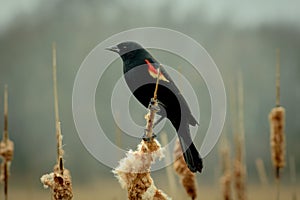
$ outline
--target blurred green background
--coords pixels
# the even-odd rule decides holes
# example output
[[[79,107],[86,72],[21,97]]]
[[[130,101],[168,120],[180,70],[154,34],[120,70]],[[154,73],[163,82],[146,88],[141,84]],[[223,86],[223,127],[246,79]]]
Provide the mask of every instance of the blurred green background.
[[[90,51],[99,43],[113,34],[136,27],[155,26],[173,29],[188,35],[202,44],[217,64],[224,79],[230,106],[230,95],[236,93],[238,72],[242,73],[244,81],[244,110],[248,180],[255,182],[259,181],[255,166],[255,159],[261,157],[265,162],[268,176],[272,181],[273,174],[270,157],[268,113],[275,104],[275,79],[276,47],[281,49],[281,103],[286,109],[286,140],[287,156],[294,156],[298,167],[300,163],[299,139],[300,123],[299,103],[300,99],[300,24],[300,1],[284,1],[280,0],[270,1],[239,1],[233,0],[217,2],[205,0],[201,1],[161,1],[157,0],[147,1],[134,0],[130,1],[103,1],[56,0],[52,1],[40,0],[7,1],[1,0],[0,19],[0,112],[3,113],[3,95],[4,83],[9,85],[9,130],[11,139],[15,142],[15,155],[12,165],[12,180],[10,184],[21,185],[26,179],[28,185],[40,187],[39,177],[46,172],[51,171],[56,158],[56,152],[51,62],[51,47],[53,40],[57,43],[59,107],[63,133],[66,165],[72,172],[74,184],[85,184],[107,178],[115,181],[110,168],[105,167],[91,156],[81,143],[74,125],[72,113],[72,92],[74,80],[81,63]],[[199,182],[205,184],[213,184],[217,182],[215,170],[219,163],[217,147],[213,151],[205,160],[205,169],[203,174],[198,176]],[[210,117],[208,93],[198,95],[203,105],[201,117],[205,126],[200,129],[204,131]],[[230,138],[234,130],[230,119],[236,111],[229,106],[225,132]],[[98,113],[107,114],[101,108],[107,107],[108,101],[101,101],[101,94],[97,94],[97,105]],[[136,140],[127,139],[121,142],[124,149],[135,148]],[[117,60],[115,64],[120,66],[113,69],[114,79],[121,76],[121,61]],[[111,124],[111,139],[115,138],[115,122],[107,120],[107,124]],[[288,167],[284,170],[284,181],[289,185],[289,172]],[[109,92],[114,84],[108,81],[105,91]],[[204,82],[200,82],[199,91],[205,87]],[[0,122],[0,130],[4,129],[2,116]],[[166,171],[160,170],[156,175],[163,175]],[[185,77],[189,77],[189,72],[184,72]],[[195,142],[199,148],[201,141]],[[155,54],[159,57],[160,54],[158,50]],[[176,67],[176,63],[169,63]]]

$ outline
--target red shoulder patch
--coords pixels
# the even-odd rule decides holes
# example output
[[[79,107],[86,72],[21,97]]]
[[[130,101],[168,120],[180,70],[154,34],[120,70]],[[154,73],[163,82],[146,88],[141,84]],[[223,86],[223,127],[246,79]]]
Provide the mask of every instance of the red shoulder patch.
[[[156,80],[158,75],[158,70],[148,61],[150,60],[145,59],[146,64],[147,62],[148,67],[148,71],[151,77],[155,78]],[[166,77],[161,73],[160,72],[159,79],[164,81],[169,82],[168,78],[167,80]]]

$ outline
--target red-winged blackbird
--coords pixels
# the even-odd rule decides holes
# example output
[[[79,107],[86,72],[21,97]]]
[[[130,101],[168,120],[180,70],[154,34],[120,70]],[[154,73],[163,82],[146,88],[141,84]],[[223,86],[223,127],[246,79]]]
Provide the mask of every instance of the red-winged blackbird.
[[[171,122],[177,132],[185,160],[189,169],[193,172],[201,172],[203,167],[202,160],[192,141],[190,133],[189,124],[194,126],[198,123],[192,115],[187,103],[172,79],[158,61],[153,58],[151,54],[136,42],[123,42],[115,46],[106,49],[118,53],[123,61],[123,71],[126,82],[134,96],[146,107],[148,107],[149,102],[153,95],[159,67],[160,65],[160,79],[157,96],[161,110],[159,113],[162,117],[167,117]]]

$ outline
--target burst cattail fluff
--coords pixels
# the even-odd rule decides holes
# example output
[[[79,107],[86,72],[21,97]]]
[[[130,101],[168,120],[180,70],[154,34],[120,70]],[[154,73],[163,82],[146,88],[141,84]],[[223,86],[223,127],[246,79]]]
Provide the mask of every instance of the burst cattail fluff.
[[[138,145],[138,149],[136,151],[128,150],[126,157],[119,161],[119,166],[112,171],[116,176],[120,183],[122,188],[127,189],[128,195],[128,199],[133,200],[153,200],[151,199],[160,200],[166,200],[170,198],[160,190],[156,188],[156,187],[150,173],[150,168],[151,166],[157,158],[160,159],[164,156],[163,151],[158,141],[154,139],[149,140],[151,141],[143,141]]]
[[[185,189],[187,193],[193,200],[196,199],[197,195],[197,186],[195,178],[195,174],[190,171],[185,162],[183,156],[182,150],[178,139],[175,145],[174,152],[175,161],[173,164],[174,169],[180,178],[181,179],[181,183]]]
[[[14,143],[9,139],[8,138],[6,142],[2,141],[0,143],[0,155],[4,160],[4,161],[1,165],[1,170],[0,181],[5,182],[5,180],[9,174],[10,169],[8,166],[7,169],[3,169],[5,168],[5,163],[6,161],[9,167],[13,158],[14,150]],[[8,174],[5,174],[6,173]]]
[[[56,165],[54,168],[54,172],[51,172],[53,173],[43,175],[40,179],[44,186],[44,188],[46,188],[50,187],[52,190],[52,198],[56,200],[71,200],[73,197],[72,189],[72,185],[70,173],[67,169],[64,169],[63,173],[61,175],[61,172],[58,166]]]
[[[274,165],[276,173],[276,178],[279,179],[280,177],[280,169],[284,167],[285,165],[285,135],[284,131],[285,123],[285,110],[283,107],[279,106],[272,109],[269,115],[270,127],[270,140],[272,156],[273,165]]]

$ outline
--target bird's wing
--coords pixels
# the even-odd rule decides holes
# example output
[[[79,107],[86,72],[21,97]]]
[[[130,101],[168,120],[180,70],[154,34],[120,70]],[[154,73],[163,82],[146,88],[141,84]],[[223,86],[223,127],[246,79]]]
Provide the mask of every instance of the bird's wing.
[[[160,73],[159,77],[160,81],[164,81],[164,84],[168,86],[174,93],[178,99],[180,103],[181,107],[182,106],[184,107],[182,109],[187,112],[188,121],[191,125],[196,126],[194,125],[199,124],[192,114],[188,105],[185,99],[178,88],[175,84],[175,83],[169,75],[163,66],[159,64],[159,62],[152,58],[148,58],[150,59],[145,59],[145,61],[148,66],[148,71],[151,77],[156,78],[158,77],[158,69],[160,69]]]

